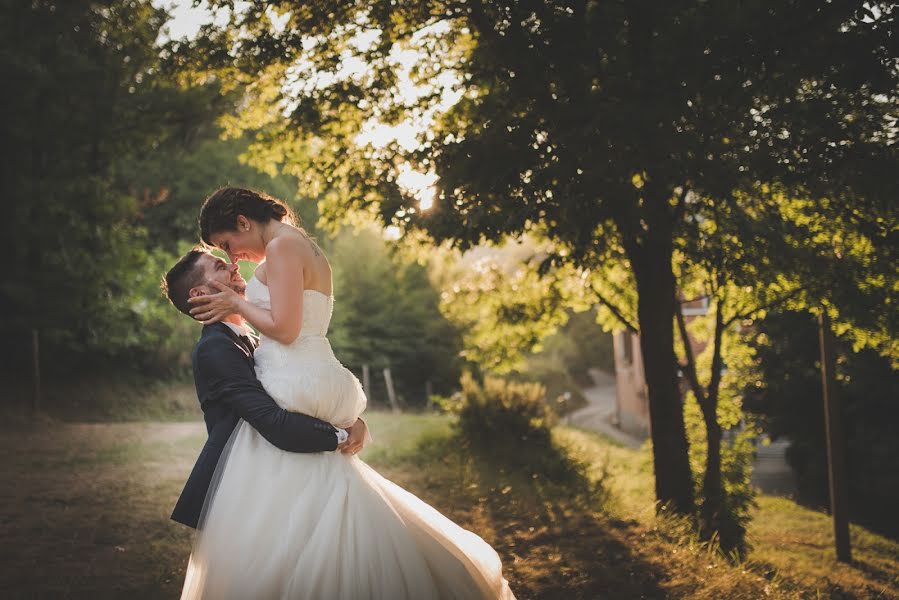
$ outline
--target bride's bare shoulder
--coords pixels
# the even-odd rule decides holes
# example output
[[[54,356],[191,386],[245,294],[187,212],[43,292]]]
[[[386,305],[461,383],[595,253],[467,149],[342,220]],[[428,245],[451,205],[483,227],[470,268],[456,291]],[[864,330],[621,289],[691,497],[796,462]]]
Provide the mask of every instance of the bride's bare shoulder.
[[[282,231],[271,240],[266,247],[267,254],[273,250],[276,252],[297,253],[302,257],[318,257],[323,256],[323,252],[315,240],[304,231],[293,227]]]

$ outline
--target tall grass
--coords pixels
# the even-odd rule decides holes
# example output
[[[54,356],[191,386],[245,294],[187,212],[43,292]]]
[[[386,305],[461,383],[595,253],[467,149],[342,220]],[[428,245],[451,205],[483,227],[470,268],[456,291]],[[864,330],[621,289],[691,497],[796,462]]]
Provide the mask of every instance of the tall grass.
[[[67,422],[85,422],[156,421],[177,421],[198,419],[202,416],[193,383],[190,379],[176,377],[164,379],[126,372],[109,375],[96,375],[71,378],[65,381],[51,381],[43,384],[38,416],[32,413],[33,391],[30,381],[19,381],[7,387],[6,397],[0,408],[8,420],[15,422],[30,421],[46,417]]]

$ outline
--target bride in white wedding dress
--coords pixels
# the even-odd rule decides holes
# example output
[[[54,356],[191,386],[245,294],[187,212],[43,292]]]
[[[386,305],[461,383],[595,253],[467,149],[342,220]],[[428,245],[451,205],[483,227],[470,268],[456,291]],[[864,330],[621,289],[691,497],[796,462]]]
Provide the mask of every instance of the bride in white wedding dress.
[[[263,439],[253,428],[241,421],[221,458],[205,503],[181,598],[288,599],[373,599],[396,600],[513,598],[496,553],[481,537],[458,526],[412,494],[385,479],[354,455],[341,453],[305,454],[282,452]],[[202,239],[226,252],[232,260],[265,260],[248,284],[245,299],[229,290],[204,298],[195,316],[207,323],[238,312],[262,334],[255,356],[257,375],[268,393],[285,409],[310,415],[340,427],[350,427],[366,407],[366,398],[356,377],[336,360],[326,336],[333,307],[330,268],[320,249],[303,231],[283,221],[289,214],[283,203],[255,191],[225,187],[206,199],[200,218]]]

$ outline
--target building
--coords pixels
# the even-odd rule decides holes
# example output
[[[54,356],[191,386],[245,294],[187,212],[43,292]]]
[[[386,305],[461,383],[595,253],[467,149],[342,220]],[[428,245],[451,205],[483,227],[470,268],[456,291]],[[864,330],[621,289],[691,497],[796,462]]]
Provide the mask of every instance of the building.
[[[640,336],[626,330],[613,335],[613,340],[616,386],[616,424],[622,431],[645,440],[650,434],[650,422],[648,396],[640,346]],[[680,305],[687,322],[696,317],[708,313],[709,299],[705,297]],[[695,354],[701,353],[703,346],[693,343],[693,350]]]
[[[613,342],[616,386],[616,425],[626,433],[644,439],[649,436],[650,430],[648,397],[638,334],[625,330],[614,335]]]

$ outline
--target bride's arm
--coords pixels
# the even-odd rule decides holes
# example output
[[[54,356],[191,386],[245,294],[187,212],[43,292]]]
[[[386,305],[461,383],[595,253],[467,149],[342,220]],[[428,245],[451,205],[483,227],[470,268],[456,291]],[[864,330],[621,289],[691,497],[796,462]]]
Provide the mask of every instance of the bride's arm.
[[[299,336],[302,320],[304,282],[303,265],[298,241],[285,237],[280,237],[271,241],[266,248],[266,279],[271,301],[271,310],[267,310],[244,300],[238,304],[240,313],[259,333],[284,344],[290,344]]]

